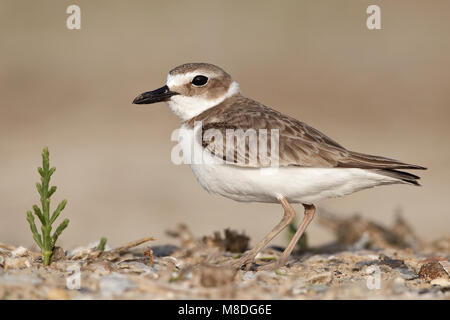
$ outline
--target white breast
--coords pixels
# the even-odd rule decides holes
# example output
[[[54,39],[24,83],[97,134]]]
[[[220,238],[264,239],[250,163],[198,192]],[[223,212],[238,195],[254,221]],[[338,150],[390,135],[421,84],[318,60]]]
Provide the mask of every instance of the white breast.
[[[262,169],[241,167],[227,164],[216,164],[209,153],[204,152],[201,156],[193,154],[195,150],[203,150],[193,137],[195,133],[193,129],[182,127],[180,131],[179,143],[182,150],[185,163],[189,163],[199,183],[209,192],[221,195],[238,201],[249,202],[277,202],[281,195],[291,202],[311,204],[323,199],[343,196],[364,189],[385,184],[403,183],[400,180],[378,174],[373,171],[354,168],[318,168],[286,167]]]
[[[239,91],[239,84],[236,82],[232,82],[228,90],[224,95],[219,97],[215,99],[210,99],[206,97],[202,96],[191,96],[175,95],[170,98],[167,102],[171,110],[184,121],[188,120],[213,107],[221,103],[226,99],[238,93]],[[172,85],[172,81],[168,81],[168,85]]]

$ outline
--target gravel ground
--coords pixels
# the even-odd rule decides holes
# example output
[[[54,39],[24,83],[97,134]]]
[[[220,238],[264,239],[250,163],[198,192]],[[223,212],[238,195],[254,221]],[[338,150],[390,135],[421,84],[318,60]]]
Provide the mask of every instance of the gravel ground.
[[[249,240],[246,236],[229,230],[199,239],[193,236],[185,225],[179,225],[167,233],[179,240],[179,246],[148,246],[151,237],[138,240],[115,249],[107,248],[102,252],[96,249],[98,244],[94,243],[68,251],[56,248],[50,267],[43,267],[40,254],[22,247],[15,248],[5,244],[0,244],[0,299],[450,299],[450,238],[443,238],[430,243],[420,241],[402,219],[398,218],[393,227],[387,228],[355,216],[340,220],[328,214],[324,214],[320,222],[330,228],[336,235],[336,241],[325,246],[312,248],[303,245],[291,258],[288,265],[274,271],[252,271],[256,266],[274,261],[280,256],[282,248],[269,247],[260,254],[251,270],[234,270],[219,265],[223,262],[234,259],[247,248]]]

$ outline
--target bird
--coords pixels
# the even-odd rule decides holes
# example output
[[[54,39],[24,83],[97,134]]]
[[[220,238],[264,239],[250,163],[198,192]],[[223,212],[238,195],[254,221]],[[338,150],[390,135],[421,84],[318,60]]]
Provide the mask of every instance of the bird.
[[[272,270],[286,265],[297,242],[315,216],[316,209],[315,204],[324,199],[344,196],[365,189],[382,185],[403,184],[419,186],[419,176],[403,171],[408,169],[425,170],[423,166],[410,164],[390,158],[351,151],[311,126],[241,94],[239,84],[223,68],[207,63],[186,63],[172,69],[167,76],[166,84],[161,88],[138,95],[132,102],[139,105],[166,102],[173,113],[181,119],[178,143],[182,151],[184,159],[190,166],[199,184],[210,193],[220,195],[241,202],[280,203],[283,209],[282,219],[267,235],[252,248],[230,263],[231,267],[249,269],[258,254],[283,230],[291,223],[296,215],[293,204],[303,204],[304,215],[294,235],[280,257],[274,262],[259,266],[258,270]],[[239,138],[245,142],[253,139],[255,132],[266,139],[256,146],[267,152],[255,152],[250,143],[238,143]],[[193,151],[200,150],[200,157],[195,161],[196,156]]]

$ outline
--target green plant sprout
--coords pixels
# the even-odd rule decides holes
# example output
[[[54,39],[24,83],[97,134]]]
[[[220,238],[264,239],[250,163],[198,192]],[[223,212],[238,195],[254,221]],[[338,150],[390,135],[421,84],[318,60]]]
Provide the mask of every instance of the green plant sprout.
[[[58,217],[67,204],[67,200],[62,200],[50,217],[50,199],[57,189],[55,185],[50,187],[50,179],[56,168],[54,167],[50,168],[49,163],[49,152],[47,147],[45,147],[42,153],[43,165],[37,169],[41,177],[41,183],[35,183],[40,196],[41,204],[41,209],[36,205],[33,206],[34,214],[37,216],[41,223],[42,237],[37,230],[37,229],[32,211],[27,211],[27,220],[29,223],[35,242],[37,243],[41,250],[44,265],[49,265],[51,256],[57,240],[61,233],[69,225],[69,220],[65,219],[56,229],[52,236],[51,233],[52,225]]]
[[[103,252],[105,250],[105,246],[107,241],[107,238],[106,237],[102,237],[100,241],[98,247],[97,245],[97,250],[101,252]]]

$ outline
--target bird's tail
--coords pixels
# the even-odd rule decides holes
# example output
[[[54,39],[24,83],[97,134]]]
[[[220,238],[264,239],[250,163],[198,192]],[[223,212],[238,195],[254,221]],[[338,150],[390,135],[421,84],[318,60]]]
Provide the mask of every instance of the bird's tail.
[[[380,170],[375,170],[377,173],[383,175],[398,179],[406,183],[418,186],[421,184],[417,181],[421,178],[419,176],[406,172],[393,169],[378,169]]]

